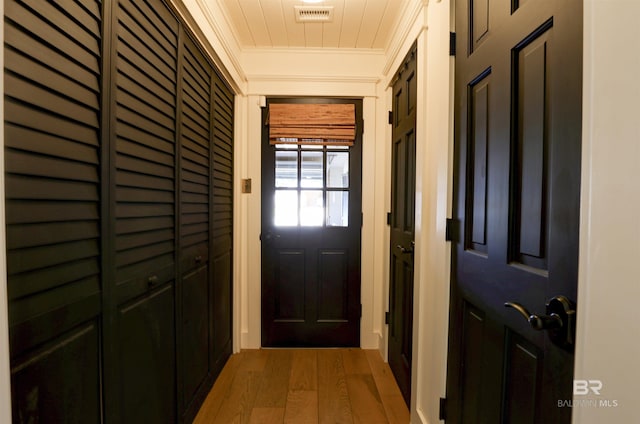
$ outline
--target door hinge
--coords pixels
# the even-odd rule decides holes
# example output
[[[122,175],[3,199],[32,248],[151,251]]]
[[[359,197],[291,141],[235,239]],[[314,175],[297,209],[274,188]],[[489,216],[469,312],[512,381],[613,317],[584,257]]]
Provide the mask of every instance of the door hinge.
[[[361,228],[363,227],[364,219],[364,215],[362,211],[361,213]]]
[[[388,114],[388,122],[389,124],[393,124],[393,111],[389,111]]]
[[[387,311],[385,313],[385,324],[390,324],[390,313],[391,312]]]
[[[456,33],[454,32],[450,32],[450,56],[455,56],[456,54]]]
[[[455,220],[452,218],[447,218],[446,220],[445,233],[445,241],[454,241],[455,236],[455,227],[454,229]]]
[[[361,319],[362,317],[362,310],[363,312],[362,304],[360,304],[359,307],[359,315]]]
[[[387,212],[386,218],[387,222],[387,226],[388,225],[390,226],[392,223],[392,216],[391,212]]]
[[[448,419],[446,417],[447,399],[445,398],[440,398],[439,407],[439,420],[444,420]]]

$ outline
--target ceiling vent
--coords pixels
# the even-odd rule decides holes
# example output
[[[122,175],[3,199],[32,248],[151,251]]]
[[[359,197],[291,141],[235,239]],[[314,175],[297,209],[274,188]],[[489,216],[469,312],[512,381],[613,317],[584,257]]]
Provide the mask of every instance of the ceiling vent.
[[[317,22],[321,23],[326,22],[333,22],[333,14],[334,6],[294,6],[295,8],[296,22]]]

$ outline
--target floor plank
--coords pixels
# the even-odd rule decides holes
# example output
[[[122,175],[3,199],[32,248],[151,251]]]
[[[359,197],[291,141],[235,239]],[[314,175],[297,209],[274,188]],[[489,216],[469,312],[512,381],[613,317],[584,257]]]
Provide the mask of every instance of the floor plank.
[[[295,390],[288,393],[288,397],[286,407],[284,419],[284,424],[318,424],[318,391]]]
[[[386,424],[388,421],[383,404],[375,384],[375,380],[371,374],[352,374],[347,376],[347,383],[354,423],[363,424]]]
[[[206,421],[220,424],[227,423],[234,423],[242,424],[249,423],[250,418],[253,410],[261,376],[260,372],[240,370],[236,374],[231,387],[224,400],[217,415],[213,421]]]
[[[300,390],[313,391],[317,390],[318,381],[317,378],[317,367],[318,369],[317,358],[318,352],[315,350],[294,350],[293,354],[291,370],[291,375],[289,383],[289,390]]]
[[[227,424],[231,423],[250,424],[375,424],[380,423],[405,424],[409,423],[409,412],[388,365],[384,363],[378,351],[370,351],[358,349],[265,349],[261,350],[246,350],[232,356],[225,366],[194,420],[195,424]]]
[[[388,364],[383,362],[379,352],[372,350],[366,351],[367,358],[387,416],[388,420],[390,424],[402,424],[410,422],[410,415],[407,406],[401,393],[398,387],[392,372]]]
[[[285,408],[253,408],[249,424],[282,424],[284,417]]]
[[[287,396],[292,364],[292,350],[270,350],[268,353],[268,358],[262,375],[260,387],[255,402],[255,407],[279,407],[284,408],[287,401]]]
[[[343,353],[337,350],[322,352],[318,358],[318,386],[319,420],[321,424],[329,423],[334,424],[342,424],[353,423],[350,401],[346,381],[346,377],[343,365]]]
[[[371,374],[371,370],[366,356],[366,351],[361,349],[346,349],[342,351],[344,368],[346,375],[359,374]]]
[[[230,391],[233,380],[238,369],[243,360],[242,354],[234,355],[230,358],[218,377],[213,387],[209,393],[194,420],[194,424],[202,424],[210,422],[211,418],[216,416],[228,392]]]

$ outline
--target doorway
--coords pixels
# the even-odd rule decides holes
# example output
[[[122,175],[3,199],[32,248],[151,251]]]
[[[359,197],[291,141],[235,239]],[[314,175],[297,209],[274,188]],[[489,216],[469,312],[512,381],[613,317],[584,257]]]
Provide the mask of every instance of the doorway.
[[[390,216],[390,278],[389,301],[389,342],[388,361],[407,405],[410,405],[411,388],[414,273],[415,198],[416,164],[416,138],[417,74],[417,45],[414,44],[397,73],[393,86],[392,137],[392,208]]]
[[[358,99],[271,98],[263,110],[262,163],[262,346],[269,347],[359,347],[361,307],[360,299],[361,225],[362,100]],[[275,134],[276,111],[282,111],[297,122],[282,124],[286,131],[296,128],[297,132]],[[344,111],[348,118],[344,124],[333,122],[331,117],[335,110]],[[330,127],[325,135],[314,133],[321,120]],[[340,133],[333,133],[339,126]]]

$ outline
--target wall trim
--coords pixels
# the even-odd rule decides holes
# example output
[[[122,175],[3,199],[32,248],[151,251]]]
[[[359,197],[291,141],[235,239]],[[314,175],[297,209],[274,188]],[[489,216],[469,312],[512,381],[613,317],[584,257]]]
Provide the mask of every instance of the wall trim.
[[[213,12],[206,1],[200,0],[170,0],[174,7],[205,50],[224,78],[237,95],[245,91],[247,79],[237,53],[240,49],[235,39],[225,36],[225,32],[219,23],[219,19],[214,18]],[[226,20],[228,30],[234,36],[232,29]],[[213,34],[207,34],[205,29],[210,29]],[[220,53],[217,49],[223,49],[224,58]],[[215,47],[212,41],[212,36],[215,42]],[[200,19],[194,14],[198,13]]]
[[[301,82],[308,83],[312,82],[329,83],[342,83],[355,84],[359,83],[366,84],[377,84],[382,79],[378,77],[341,76],[326,75],[322,76],[298,74],[299,75],[282,75],[264,74],[262,75],[247,75],[247,79],[251,82]]]
[[[8,312],[7,277],[6,258],[6,237],[5,214],[5,185],[4,181],[5,177],[4,162],[4,101],[0,106],[0,120],[1,124],[0,139],[0,200],[0,234],[0,422],[11,423],[11,411],[10,366]],[[0,44],[4,47],[4,19],[0,19]],[[4,48],[0,50],[0,69],[4,69]],[[0,82],[0,98],[4,98],[4,78]],[[0,2],[0,16],[4,17],[4,2]]]
[[[382,75],[387,75],[393,67],[394,62],[401,56],[404,57],[403,48],[413,29],[415,22],[418,21],[420,15],[426,7],[426,2],[419,0],[413,0],[408,3],[405,9],[400,13],[401,19],[396,24],[395,28],[401,28],[395,34],[386,50],[387,61],[382,71]],[[423,30],[426,30],[426,25],[424,25],[420,32],[411,38],[411,43],[418,37]]]

